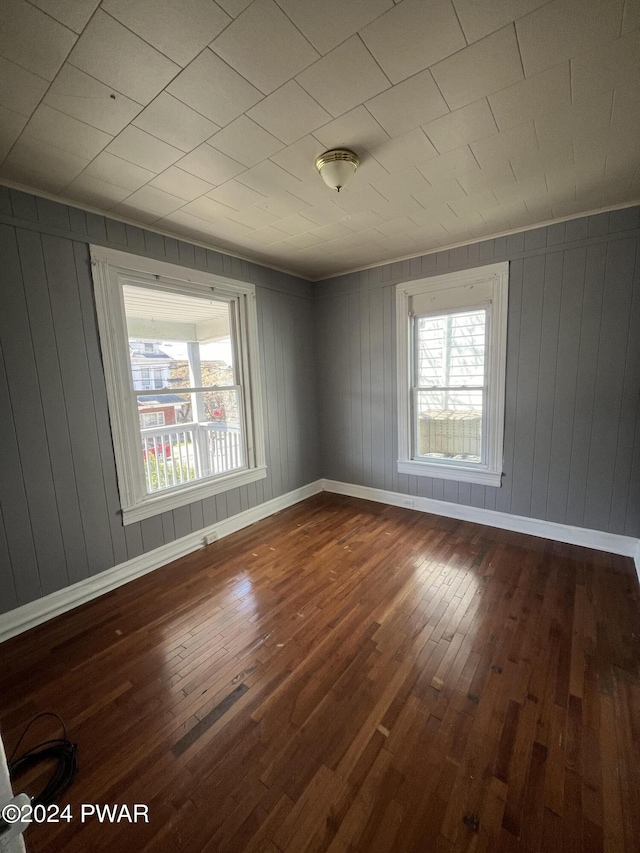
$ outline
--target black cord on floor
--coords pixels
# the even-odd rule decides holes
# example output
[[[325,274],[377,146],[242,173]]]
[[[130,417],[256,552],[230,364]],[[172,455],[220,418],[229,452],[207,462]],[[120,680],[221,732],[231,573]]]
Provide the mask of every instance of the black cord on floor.
[[[9,773],[12,782],[22,773],[45,761],[52,760],[56,761],[56,766],[44,789],[33,799],[32,805],[49,805],[57,801],[68,789],[72,783],[77,770],[77,745],[68,740],[65,723],[59,715],[53,712],[45,712],[37,715],[29,722],[19,739],[8,762]],[[46,716],[52,716],[58,719],[62,727],[63,733],[62,738],[45,741],[29,749],[18,758],[14,758],[29,729],[36,720]]]

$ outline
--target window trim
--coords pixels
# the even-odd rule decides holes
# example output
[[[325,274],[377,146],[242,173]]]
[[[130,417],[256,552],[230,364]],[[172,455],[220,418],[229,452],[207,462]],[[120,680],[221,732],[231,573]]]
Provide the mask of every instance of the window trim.
[[[91,261],[100,343],[102,352],[123,522],[127,525],[255,481],[266,478],[265,436],[255,287],[251,284],[153,259],[99,246],[90,245]],[[211,296],[212,289],[219,297],[238,299],[239,328],[238,345],[243,392],[241,398],[245,413],[247,460],[247,467],[217,477],[204,479],[149,495],[144,486],[143,461],[139,449],[140,440],[138,414],[130,404],[130,369],[123,294],[120,279],[124,275],[152,282],[156,278],[159,287],[177,288],[186,294]]]
[[[500,487],[502,476],[504,433],[507,321],[509,262],[503,262],[482,267],[450,273],[398,284],[396,289],[397,381],[398,426],[398,473],[409,474]],[[424,461],[413,455],[414,432],[412,405],[412,340],[410,301],[411,297],[432,292],[466,287],[472,292],[475,284],[492,284],[487,375],[486,437],[482,437],[486,448],[485,464],[467,463],[455,460]],[[470,295],[468,306],[474,307],[474,297]],[[467,305],[460,305],[459,311],[467,310]]]

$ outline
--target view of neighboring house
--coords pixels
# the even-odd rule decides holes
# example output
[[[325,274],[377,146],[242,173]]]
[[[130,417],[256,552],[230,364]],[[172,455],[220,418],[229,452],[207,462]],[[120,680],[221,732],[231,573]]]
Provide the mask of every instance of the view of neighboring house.
[[[133,386],[135,390],[145,390],[169,388],[172,370],[176,360],[160,349],[158,342],[129,339]],[[185,405],[185,399],[178,395],[163,394],[156,397],[142,396],[138,397],[138,408],[140,425],[142,429],[175,424],[182,420],[178,414]]]

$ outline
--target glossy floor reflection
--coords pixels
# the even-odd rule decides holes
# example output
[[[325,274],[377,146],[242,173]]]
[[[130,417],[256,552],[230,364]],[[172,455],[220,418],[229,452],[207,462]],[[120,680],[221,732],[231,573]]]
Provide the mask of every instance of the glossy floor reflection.
[[[25,723],[38,711],[53,709],[65,718],[71,737],[79,743],[80,771],[67,797],[76,816],[72,822],[31,827],[26,839],[32,853],[94,851],[252,851],[258,853],[321,851],[475,851],[636,850],[640,831],[640,607],[638,586],[631,560],[443,518],[331,495],[320,495],[242,531],[0,646],[0,725],[9,751]],[[80,803],[149,804],[149,824],[80,822]],[[57,734],[44,722],[38,740]]]

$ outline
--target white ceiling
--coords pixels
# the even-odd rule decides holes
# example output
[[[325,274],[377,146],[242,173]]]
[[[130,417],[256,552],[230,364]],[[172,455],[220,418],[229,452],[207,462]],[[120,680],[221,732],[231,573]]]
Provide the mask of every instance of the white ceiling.
[[[640,199],[640,0],[266,0],[1,0],[0,15],[0,178],[314,278]],[[363,162],[351,183],[338,195],[324,186],[313,163],[327,147],[353,147]]]

